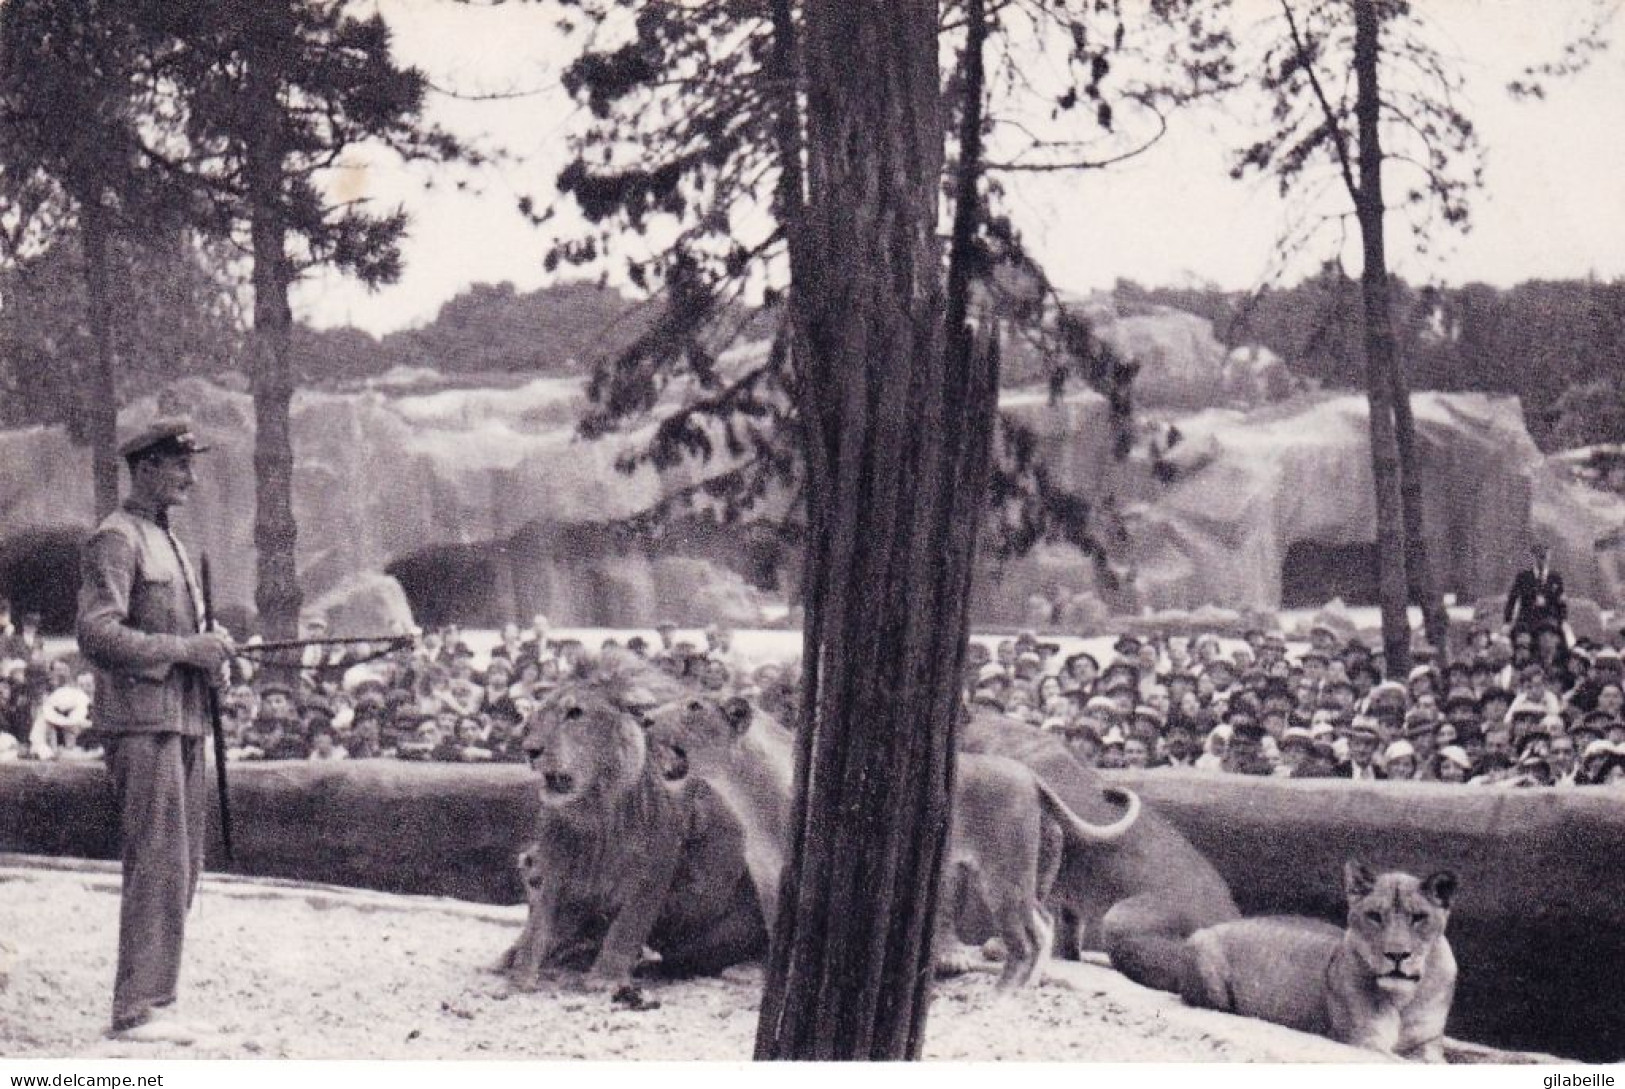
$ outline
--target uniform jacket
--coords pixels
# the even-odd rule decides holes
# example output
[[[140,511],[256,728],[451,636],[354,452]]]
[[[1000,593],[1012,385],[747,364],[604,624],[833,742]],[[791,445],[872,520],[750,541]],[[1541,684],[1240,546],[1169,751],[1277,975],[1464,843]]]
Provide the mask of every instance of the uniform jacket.
[[[1549,568],[1543,575],[1532,569],[1523,569],[1515,578],[1504,608],[1504,622],[1518,629],[1533,629],[1543,621],[1548,620],[1560,625],[1566,621],[1566,604],[1563,598],[1564,586],[1561,576]]]
[[[183,654],[184,638],[200,631],[201,594],[179,544],[158,521],[156,513],[128,500],[122,509],[109,514],[84,546],[77,629],[80,650],[96,669],[93,721],[98,728],[112,733],[173,732],[202,737],[208,731],[206,696],[208,680],[200,670],[177,663]]]

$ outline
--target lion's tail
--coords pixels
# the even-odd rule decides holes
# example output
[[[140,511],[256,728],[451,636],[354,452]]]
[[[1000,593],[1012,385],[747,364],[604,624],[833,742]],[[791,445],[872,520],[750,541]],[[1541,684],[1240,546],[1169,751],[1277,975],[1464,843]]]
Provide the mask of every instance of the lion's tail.
[[[1108,787],[1102,792],[1110,800],[1125,805],[1125,812],[1117,820],[1105,825],[1092,824],[1076,814],[1041,778],[1037,784],[1042,804],[1050,814],[1061,826],[1068,839],[1086,844],[1106,844],[1118,842],[1134,825],[1140,815],[1141,801],[1133,791],[1117,787]]]

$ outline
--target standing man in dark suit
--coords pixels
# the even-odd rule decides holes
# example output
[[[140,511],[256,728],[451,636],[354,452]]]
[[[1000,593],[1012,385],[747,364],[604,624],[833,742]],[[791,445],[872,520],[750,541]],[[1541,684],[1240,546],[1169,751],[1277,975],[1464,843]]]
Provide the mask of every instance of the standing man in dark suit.
[[[1562,577],[1550,568],[1548,548],[1544,542],[1536,541],[1532,547],[1533,566],[1519,572],[1515,578],[1506,602],[1503,618],[1511,633],[1526,631],[1532,633],[1544,622],[1549,622],[1561,629],[1566,621],[1566,603],[1563,598],[1564,590]]]
[[[77,630],[80,649],[96,669],[94,721],[106,738],[106,757],[116,790],[121,829],[123,874],[117,966],[111,1030],[118,1039],[186,1044],[198,1031],[168,1016],[175,1001],[185,921],[203,867],[207,811],[204,746],[209,727],[206,691],[235,651],[229,635],[203,631],[201,590],[186,552],[171,530],[169,510],[184,503],[195,481],[191,458],[202,451],[187,420],[169,419],[149,426],[120,447],[130,471],[131,491],[124,505],[103,520],[84,547]]]

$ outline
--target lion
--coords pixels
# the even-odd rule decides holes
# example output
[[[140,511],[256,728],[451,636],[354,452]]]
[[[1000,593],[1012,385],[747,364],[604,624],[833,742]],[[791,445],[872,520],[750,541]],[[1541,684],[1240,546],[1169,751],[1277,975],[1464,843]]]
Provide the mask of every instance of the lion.
[[[955,922],[972,902],[989,915],[1007,950],[998,988],[1009,989],[1033,981],[1049,951],[1054,928],[1042,904],[1068,845],[1111,843],[1121,838],[1139,817],[1140,802],[1130,791],[1108,791],[1126,804],[1126,811],[1110,825],[1096,826],[1080,819],[1031,770],[1014,760],[963,754],[959,758],[952,824],[939,902],[935,954],[939,970],[946,974],[965,969],[955,941]],[[646,723],[651,746],[667,755],[668,779],[710,783],[731,804],[745,829],[747,862],[771,927],[789,837],[788,816],[791,788],[791,734],[740,697],[722,700],[694,694],[653,711]]]
[[[1185,836],[1151,806],[1145,806],[1134,825],[1117,841],[1066,850],[1048,902],[1068,920],[1065,945],[1058,941],[1058,952],[1076,958],[1084,944],[1075,936],[1081,930],[1091,947],[1105,950],[1114,969],[1146,986],[1178,994],[1188,954],[1185,939],[1200,929],[1241,917],[1225,879]],[[960,729],[959,750],[1013,758],[1032,770],[1051,791],[1086,822],[1114,819],[1101,775],[1079,763],[1055,734],[997,713],[976,709]]]
[[[518,981],[533,982],[556,971],[582,972],[589,985],[627,986],[646,946],[658,954],[661,975],[702,974],[762,954],[767,936],[744,863],[743,837],[736,818],[702,781],[674,790],[650,760],[642,728],[628,702],[624,684],[607,675],[594,680],[567,682],[544,699],[531,714],[525,740],[540,799],[536,842],[519,859],[530,907],[519,938],[495,966]]]
[[[1422,879],[1398,871],[1374,875],[1366,865],[1353,859],[1345,865],[1344,886],[1348,904],[1346,928],[1300,917],[1261,917],[1230,922],[1198,931],[1189,939],[1190,957],[1181,994],[1189,1004],[1255,1017],[1395,1056],[1442,1062],[1443,1036],[1456,984],[1456,962],[1444,933],[1458,879],[1444,870]]]

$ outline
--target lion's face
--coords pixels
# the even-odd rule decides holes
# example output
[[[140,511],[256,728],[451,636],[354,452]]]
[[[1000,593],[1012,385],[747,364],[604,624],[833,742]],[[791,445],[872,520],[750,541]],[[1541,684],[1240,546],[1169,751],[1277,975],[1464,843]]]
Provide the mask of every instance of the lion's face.
[[[693,772],[702,772],[715,767],[726,760],[729,751],[749,727],[753,711],[748,702],[738,696],[721,700],[708,696],[687,696],[655,709],[646,721],[648,742],[658,761],[663,775],[669,781],[680,781]]]
[[[551,808],[565,808],[586,800],[613,797],[633,785],[642,774],[647,754],[642,731],[633,715],[588,686],[564,686],[549,695],[531,713],[523,743],[532,771],[538,776],[540,801]]]
[[[1420,982],[1430,954],[1444,932],[1458,880],[1449,872],[1436,873],[1422,880],[1405,873],[1374,874],[1362,863],[1350,861],[1345,868],[1345,889],[1348,900],[1348,944],[1383,991],[1402,997],[1410,996]]]

